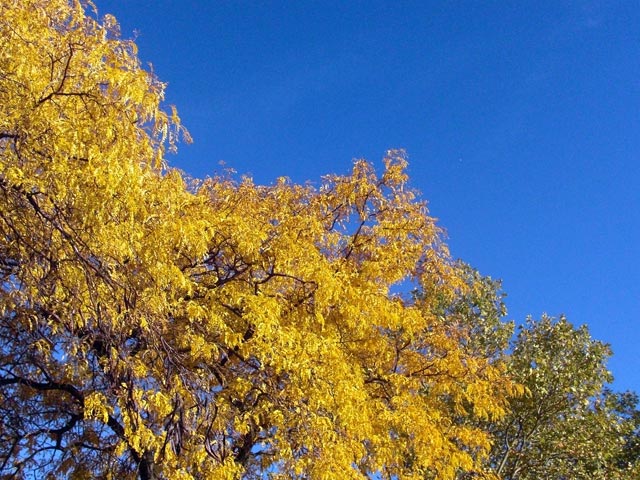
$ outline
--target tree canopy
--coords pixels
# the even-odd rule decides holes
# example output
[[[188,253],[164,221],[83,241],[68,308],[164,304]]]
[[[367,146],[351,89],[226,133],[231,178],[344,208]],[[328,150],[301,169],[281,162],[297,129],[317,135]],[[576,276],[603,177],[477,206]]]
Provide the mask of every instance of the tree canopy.
[[[563,316],[557,319],[544,315],[539,319],[528,318],[525,323],[518,326],[517,335],[513,336],[513,323],[503,321],[506,311],[500,282],[483,276],[467,265],[467,282],[472,288],[441,309],[450,322],[456,322],[467,335],[463,343],[465,349],[476,351],[489,358],[502,359],[506,364],[509,377],[525,388],[525,394],[511,397],[507,414],[499,420],[481,422],[480,427],[490,432],[492,448],[483,470],[479,472],[462,472],[458,478],[471,479],[488,471],[506,480],[551,478],[568,479],[636,479],[640,471],[640,456],[637,451],[640,440],[640,414],[637,395],[633,392],[617,393],[608,388],[613,376],[605,367],[611,351],[608,345],[592,338],[586,326],[575,327]],[[456,421],[470,421],[463,418]]]
[[[509,336],[496,284],[451,258],[436,222],[408,183],[404,153],[389,151],[380,174],[365,160],[355,162],[349,175],[327,175],[318,186],[294,184],[283,178],[270,187],[224,175],[193,182],[167,165],[164,154],[189,137],[173,107],[163,107],[164,84],[140,65],[134,42],[120,38],[114,17],[99,19],[83,3],[66,0],[9,0],[0,4],[0,473],[1,477],[187,479],[214,478],[455,478],[466,473],[491,478],[502,471],[492,456],[511,430],[497,426],[520,413],[517,401],[532,402],[540,385],[521,375],[517,361],[509,362],[504,345]],[[632,397],[606,400],[627,419],[635,415]],[[627,450],[614,458],[622,464],[637,451],[633,429],[626,429]],[[586,397],[597,395],[603,375],[597,367],[599,378],[584,388]],[[415,295],[397,293],[408,284],[417,290]]]
[[[557,320],[544,316],[539,320],[529,319],[520,329],[512,344],[509,367],[512,378],[526,387],[528,394],[511,400],[509,415],[492,426],[494,439],[492,458],[497,473],[507,480],[548,478],[603,479],[637,478],[639,464],[638,457],[629,451],[633,437],[637,437],[638,419],[634,418],[637,400],[633,394],[614,394],[605,385],[613,379],[605,364],[611,352],[608,346],[591,338],[586,325],[576,328],[563,317]]]
[[[270,187],[255,186],[249,179],[214,178],[189,186],[177,171],[165,167],[163,154],[183,131],[176,114],[162,111],[163,85],[140,65],[132,42],[119,39],[115,19],[94,20],[77,2],[53,1],[14,1],[2,5],[0,104],[1,108],[0,225],[2,254],[0,399],[2,471],[16,476],[37,473],[79,477],[214,478],[260,475],[358,478],[375,471],[416,479],[429,470],[447,477],[474,464],[468,450],[489,451],[488,435],[476,427],[450,423],[449,409],[482,418],[501,417],[513,386],[499,366],[459,348],[455,332],[428,308],[432,297],[455,297],[465,287],[440,238],[440,230],[407,185],[402,154],[390,153],[380,176],[364,160],[356,163],[350,176],[327,176],[318,189],[281,181]],[[393,285],[409,278],[430,294],[420,301],[405,301],[390,292]]]

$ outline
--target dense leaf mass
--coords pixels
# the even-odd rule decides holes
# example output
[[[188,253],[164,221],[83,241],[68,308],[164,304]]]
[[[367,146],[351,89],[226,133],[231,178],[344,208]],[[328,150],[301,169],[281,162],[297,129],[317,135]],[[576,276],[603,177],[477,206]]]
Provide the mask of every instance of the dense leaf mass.
[[[365,161],[356,162],[350,175],[325,177],[318,189],[281,180],[271,187],[256,186],[248,179],[212,178],[193,186],[163,164],[164,153],[183,131],[175,114],[162,111],[163,84],[140,66],[133,43],[119,39],[115,19],[93,20],[79,4],[61,0],[14,0],[0,6],[0,250],[0,419],[0,472],[11,476],[52,474],[58,477],[223,478],[271,476],[322,478],[361,478],[375,471],[410,478],[432,471],[445,478],[474,465],[473,452],[489,452],[488,435],[475,426],[451,423],[449,411],[480,418],[500,417],[513,387],[500,365],[460,348],[456,331],[432,311],[431,298],[456,298],[466,287],[440,239],[440,230],[406,184],[405,161],[400,152],[390,152],[381,176]],[[391,294],[392,286],[408,279],[430,294],[416,302]]]
[[[529,394],[511,400],[510,411],[506,417],[492,425],[494,444],[491,456],[495,469],[505,480],[550,478],[596,480],[635,479],[640,473],[640,464],[637,447],[640,436],[640,418],[636,410],[637,398],[633,393],[615,394],[606,388],[606,383],[612,380],[610,372],[606,368],[606,361],[610,354],[609,346],[591,338],[586,326],[576,328],[563,317],[557,320],[544,316],[539,320],[529,319],[520,329],[512,344],[509,368],[512,378],[525,386]]]
[[[5,478],[138,478],[142,479],[275,478],[343,479],[352,478],[494,478],[499,471],[491,438],[512,438],[512,426],[498,427],[525,408],[548,383],[530,383],[505,353],[511,327],[501,323],[504,310],[496,283],[450,258],[438,226],[408,185],[403,152],[389,151],[380,174],[366,161],[356,161],[350,174],[325,176],[317,187],[293,184],[283,178],[270,187],[225,175],[193,182],[166,165],[165,156],[180,138],[189,139],[174,109],[162,107],[164,85],[140,65],[134,43],[120,38],[115,18],[88,13],[91,5],[69,0],[4,0],[0,5],[0,477]],[[619,465],[629,465],[637,451],[637,429],[620,430],[620,448],[608,456]],[[635,397],[616,397],[614,421],[636,418]],[[599,382],[582,386],[587,396],[598,395]],[[594,374],[600,375],[599,350],[593,352]],[[582,399],[573,390],[565,400]]]

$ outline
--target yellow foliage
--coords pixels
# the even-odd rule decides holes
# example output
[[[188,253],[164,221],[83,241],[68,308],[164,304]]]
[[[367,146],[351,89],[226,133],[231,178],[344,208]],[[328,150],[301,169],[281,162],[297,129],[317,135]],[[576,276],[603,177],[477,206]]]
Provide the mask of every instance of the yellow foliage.
[[[106,424],[108,423],[109,409],[105,396],[99,392],[91,392],[90,394],[85,396],[84,403],[84,415],[85,419],[95,419],[101,421]]]
[[[79,3],[65,0],[7,0],[0,5],[0,307],[4,346],[2,399],[11,393],[20,399],[4,408],[27,408],[43,441],[78,450],[63,470],[91,470],[96,477],[117,474],[119,478],[253,478],[267,471],[285,478],[365,478],[374,471],[400,478],[453,478],[458,471],[472,470],[489,449],[487,434],[453,418],[500,418],[513,388],[499,366],[461,350],[454,327],[432,312],[435,300],[455,299],[466,287],[441,240],[441,230],[408,185],[403,152],[389,152],[380,176],[369,163],[357,160],[350,175],[325,177],[318,189],[281,180],[272,186],[257,186],[249,179],[211,178],[192,188],[163,162],[183,131],[175,108],[169,114],[160,109],[164,85],[140,66],[134,43],[120,39],[112,16],[96,22]],[[41,447],[20,441],[5,469],[20,471],[26,452]],[[404,298],[392,292],[402,282],[410,282],[427,294],[419,300]],[[43,450],[27,468],[61,473]]]

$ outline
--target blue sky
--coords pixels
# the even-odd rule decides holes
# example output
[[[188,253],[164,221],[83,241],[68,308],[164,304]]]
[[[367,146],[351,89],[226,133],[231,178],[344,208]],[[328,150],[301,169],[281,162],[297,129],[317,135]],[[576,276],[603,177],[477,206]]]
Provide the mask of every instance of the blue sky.
[[[520,322],[528,315],[565,313],[574,324],[588,324],[593,336],[611,344],[615,354],[609,364],[616,378],[615,388],[640,391],[640,5],[639,1],[419,1],[415,2],[303,1],[255,2],[244,1],[96,0],[100,14],[115,13],[127,38],[136,30],[140,56],[168,84],[167,101],[175,105],[195,140],[169,162],[199,178],[220,169],[220,161],[263,184],[285,175],[297,182],[316,181],[325,173],[347,173],[354,158],[367,158],[378,165],[387,148],[405,148],[409,156],[411,182],[429,203],[430,211],[448,231],[450,251],[487,275],[503,279],[510,317]]]

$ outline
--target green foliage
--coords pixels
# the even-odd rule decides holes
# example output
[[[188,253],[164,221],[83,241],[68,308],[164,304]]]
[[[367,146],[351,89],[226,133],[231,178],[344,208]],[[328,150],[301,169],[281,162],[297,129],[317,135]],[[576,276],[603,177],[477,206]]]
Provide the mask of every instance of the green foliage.
[[[513,333],[513,323],[504,321],[506,310],[500,282],[481,275],[469,265],[460,264],[468,289],[451,302],[444,299],[435,306],[435,311],[446,319],[447,323],[458,325],[459,341],[466,351],[472,351],[491,359],[495,365],[505,365],[512,380],[524,387],[523,394],[511,398],[509,412],[501,419],[476,419],[456,415],[452,410],[452,417],[456,423],[473,423],[491,434],[493,443],[489,458],[484,467],[473,472],[460,472],[457,478],[470,480],[477,478],[502,478],[506,480],[561,479],[636,479],[640,470],[640,414],[637,395],[633,392],[613,393],[608,386],[613,377],[605,366],[611,354],[609,346],[592,338],[586,326],[575,327],[564,317],[555,319],[545,315],[539,321],[530,318]]]
[[[506,295],[502,290],[501,282],[490,277],[481,275],[477,270],[462,262],[457,262],[467,288],[451,302],[444,301],[437,307],[437,313],[445,317],[448,323],[457,325],[460,329],[461,335],[461,342],[467,351],[495,360],[501,358],[513,333],[514,326],[513,322],[505,322],[504,318],[507,312],[504,300]]]
[[[613,379],[606,367],[606,362],[611,353],[609,346],[591,338],[586,325],[576,328],[563,317],[556,320],[544,315],[540,320],[529,319],[520,327],[508,359],[509,371],[513,379],[526,387],[527,394],[511,400],[511,411],[504,419],[490,426],[495,438],[491,457],[492,467],[505,480],[531,480],[543,478],[574,479],[599,479],[630,478],[638,459],[634,446],[637,398],[629,394],[615,395],[605,387]]]

